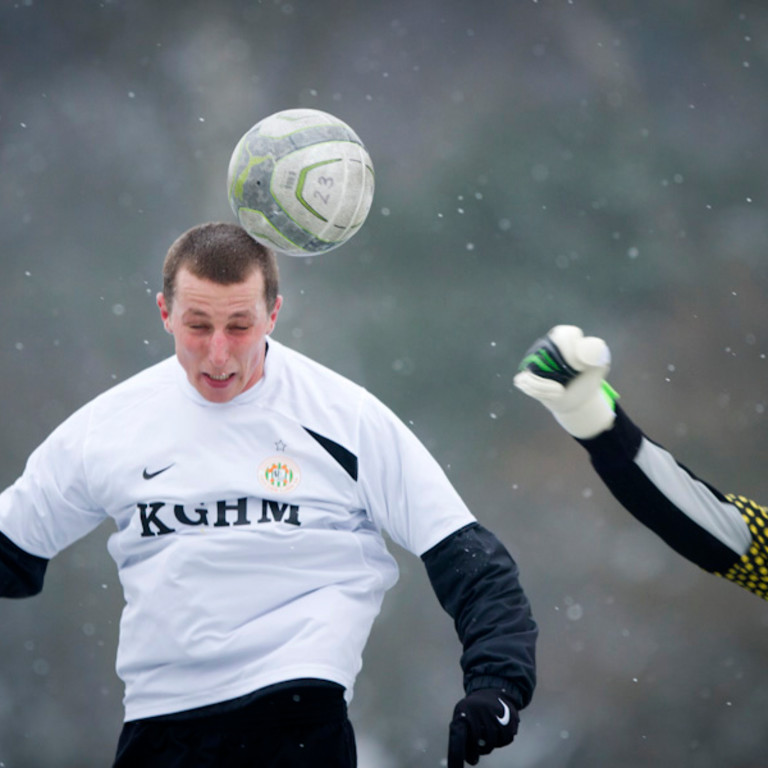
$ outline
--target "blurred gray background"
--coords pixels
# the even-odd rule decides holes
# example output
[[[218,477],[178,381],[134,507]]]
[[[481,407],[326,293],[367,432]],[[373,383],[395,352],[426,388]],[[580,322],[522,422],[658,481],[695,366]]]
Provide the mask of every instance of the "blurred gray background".
[[[615,356],[611,380],[634,420],[693,470],[720,488],[768,502],[766,404],[768,398],[767,265],[768,10],[764,3],[727,0],[496,0],[363,3],[352,0],[168,0],[1,0],[0,22],[0,486],[14,482],[31,450],[79,404],[172,351],[154,305],[164,250],[181,231],[204,220],[233,220],[226,198],[226,169],[234,144],[253,123],[276,110],[300,106],[328,110],[350,123],[363,139],[376,165],[376,194],[368,222],[348,244],[316,259],[280,258],[285,300],[276,337],[358,381],[390,405],[433,451],[481,522],[496,532],[516,557],[540,627],[539,686],[513,746],[481,761],[483,767],[545,768],[611,766],[764,767],[768,709],[768,604],[685,563],[632,519],[600,486],[581,448],[559,430],[544,409],[512,389],[512,375],[529,344],[556,322],[576,323],[608,340]],[[104,541],[112,530],[106,525],[53,560],[42,595],[0,604],[0,767],[90,768],[110,765],[121,722],[121,685],[112,668],[122,596]],[[461,692],[458,641],[430,589],[420,560],[392,546],[403,571],[372,634],[351,712],[359,739],[361,768],[444,766],[448,719]]]

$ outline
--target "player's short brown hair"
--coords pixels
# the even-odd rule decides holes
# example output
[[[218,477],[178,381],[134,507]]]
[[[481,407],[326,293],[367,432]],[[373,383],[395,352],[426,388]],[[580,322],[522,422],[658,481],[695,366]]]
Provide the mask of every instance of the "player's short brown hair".
[[[163,264],[163,294],[170,310],[175,290],[176,277],[180,268],[185,267],[196,277],[224,285],[230,285],[245,281],[254,269],[259,269],[264,277],[265,299],[269,313],[274,309],[279,290],[279,274],[274,252],[256,241],[241,226],[231,223],[214,222],[196,225],[178,237],[169,248]]]

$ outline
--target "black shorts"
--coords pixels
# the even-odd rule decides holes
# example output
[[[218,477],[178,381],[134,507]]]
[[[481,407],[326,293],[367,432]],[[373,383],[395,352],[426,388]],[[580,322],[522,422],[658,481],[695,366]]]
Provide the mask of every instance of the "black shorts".
[[[291,768],[353,768],[357,765],[354,733],[348,717],[342,688],[336,685],[318,686],[295,685],[260,695],[245,705],[225,711],[213,710],[213,714],[197,713],[193,716],[150,718],[125,723],[119,739],[114,768]]]

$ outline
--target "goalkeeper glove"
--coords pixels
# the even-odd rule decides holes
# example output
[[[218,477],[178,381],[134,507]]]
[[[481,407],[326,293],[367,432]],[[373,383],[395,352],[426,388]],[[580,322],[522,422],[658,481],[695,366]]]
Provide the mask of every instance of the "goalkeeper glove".
[[[480,689],[470,693],[456,705],[450,726],[447,768],[463,768],[465,759],[470,765],[477,765],[480,756],[490,753],[494,748],[509,744],[517,733],[519,718],[516,708],[505,691],[493,689]]]
[[[545,405],[564,429],[576,438],[589,439],[612,427],[615,416],[615,401],[619,396],[604,379],[610,367],[610,350],[602,339],[584,336],[580,328],[568,325],[557,325],[545,337],[534,343],[520,364],[520,369],[513,382],[521,391]]]

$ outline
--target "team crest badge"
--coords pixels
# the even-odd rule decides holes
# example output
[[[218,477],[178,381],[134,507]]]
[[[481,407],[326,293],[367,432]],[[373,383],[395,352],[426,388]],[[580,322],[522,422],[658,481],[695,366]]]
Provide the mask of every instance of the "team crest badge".
[[[300,482],[301,476],[299,468],[295,461],[284,456],[274,456],[264,461],[260,466],[258,472],[261,483],[268,489],[274,492],[283,493],[288,492],[296,488]]]

